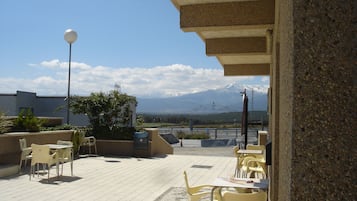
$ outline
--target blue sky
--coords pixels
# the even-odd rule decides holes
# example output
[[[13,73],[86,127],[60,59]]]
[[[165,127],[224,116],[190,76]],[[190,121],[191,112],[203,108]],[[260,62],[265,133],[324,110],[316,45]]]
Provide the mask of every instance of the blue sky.
[[[63,36],[65,30],[70,28],[78,32],[78,39],[72,46],[71,94],[82,95],[87,95],[91,92],[106,91],[114,89],[114,84],[120,84],[122,92],[140,97],[173,96],[205,90],[219,88],[234,82],[251,87],[265,87],[269,85],[267,77],[224,77],[222,68],[216,58],[206,56],[204,42],[194,33],[185,33],[180,29],[179,20],[179,13],[170,0],[108,0],[104,1],[94,0],[89,1],[79,0],[72,1],[68,0],[55,1],[41,0],[0,0],[0,24],[1,28],[0,47],[0,66],[1,70],[0,79],[0,93],[16,93],[16,90],[35,92],[39,95],[67,95],[68,55],[69,47]]]

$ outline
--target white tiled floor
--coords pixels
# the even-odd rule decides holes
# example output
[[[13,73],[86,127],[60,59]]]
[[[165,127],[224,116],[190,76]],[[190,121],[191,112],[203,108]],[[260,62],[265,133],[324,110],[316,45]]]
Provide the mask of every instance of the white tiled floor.
[[[227,176],[233,174],[236,161],[235,157],[217,156],[179,155],[166,155],[168,156],[150,158],[118,157],[94,157],[82,158],[74,161],[74,177],[70,177],[70,168],[68,162],[64,167],[64,174],[57,181],[55,167],[51,168],[51,178],[49,183],[47,183],[47,175],[43,175],[39,178],[35,177],[30,180],[28,175],[18,175],[0,179],[0,201],[25,200],[59,200],[63,201],[72,200],[95,200],[142,201],[149,201],[154,200],[170,187],[184,187],[183,170],[187,171],[191,185],[208,184],[218,176]]]

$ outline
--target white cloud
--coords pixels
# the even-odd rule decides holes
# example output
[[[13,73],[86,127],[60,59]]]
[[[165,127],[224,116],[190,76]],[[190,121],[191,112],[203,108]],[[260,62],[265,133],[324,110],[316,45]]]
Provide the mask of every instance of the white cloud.
[[[54,69],[59,68],[64,69],[68,69],[69,65],[68,62],[61,62],[57,59],[55,59],[48,61],[44,61],[40,63],[40,66],[48,68],[52,68]],[[86,70],[91,68],[92,67],[84,63],[76,62],[71,62],[71,69],[75,69]],[[29,64],[30,66],[34,66],[34,64]]]
[[[61,62],[57,59],[53,59],[55,60],[48,61],[44,61],[40,63],[40,67],[41,66],[49,68],[55,68],[59,67],[63,68],[65,66],[61,66]]]
[[[87,64],[74,61],[71,65],[73,69],[71,72],[71,94],[80,95],[87,95],[93,92],[97,92],[102,91],[107,92],[114,89],[115,83],[119,84],[122,92],[139,97],[161,97],[174,96],[224,87],[229,84],[238,82],[241,83],[247,82],[252,83],[256,78],[248,76],[224,77],[223,73],[223,69],[214,69],[194,68],[188,65],[176,64],[165,66],[159,66],[148,68],[133,67],[117,68],[102,66],[91,66]],[[42,75],[33,79],[11,78],[0,78],[0,83],[8,83],[0,87],[0,93],[13,93],[19,90],[35,92],[39,95],[65,95],[67,91],[68,62],[62,62],[58,59],[54,59],[49,61],[43,61],[37,66],[52,69],[53,73]],[[255,85],[247,86],[258,89],[266,88],[266,81],[262,79]],[[31,66],[36,66],[32,63]]]

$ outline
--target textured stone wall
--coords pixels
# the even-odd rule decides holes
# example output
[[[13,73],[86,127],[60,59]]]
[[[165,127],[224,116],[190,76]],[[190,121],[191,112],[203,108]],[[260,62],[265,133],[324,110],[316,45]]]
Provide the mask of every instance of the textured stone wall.
[[[356,0],[332,0],[316,1],[306,0],[304,1],[293,1],[293,75],[292,125],[291,148],[292,153],[291,170],[291,200],[355,200],[357,196],[356,191],[356,142],[357,127],[356,116],[356,62]]]

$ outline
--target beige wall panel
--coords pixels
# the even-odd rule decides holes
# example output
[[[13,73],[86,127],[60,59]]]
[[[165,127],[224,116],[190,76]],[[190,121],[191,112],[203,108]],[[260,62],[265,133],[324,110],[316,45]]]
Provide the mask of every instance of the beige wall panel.
[[[268,64],[243,64],[239,65],[224,65],[224,76],[265,76],[269,75],[270,69],[270,65]]]
[[[272,26],[268,26],[270,27],[258,28],[251,28],[239,29],[237,26],[237,29],[219,30],[205,31],[201,31],[200,34],[203,38],[207,39],[218,38],[223,38],[242,37],[262,37],[266,36],[266,33],[267,29],[271,29],[274,27]]]
[[[223,56],[217,56],[222,65],[237,64],[260,64],[264,63],[268,64],[271,63],[271,55],[267,54],[253,54],[249,55],[241,55]]]
[[[206,42],[206,54],[210,56],[210,55],[225,54],[249,53],[265,53],[266,51],[266,37],[243,37],[241,38],[226,38],[208,39],[204,42]]]

